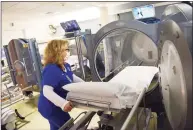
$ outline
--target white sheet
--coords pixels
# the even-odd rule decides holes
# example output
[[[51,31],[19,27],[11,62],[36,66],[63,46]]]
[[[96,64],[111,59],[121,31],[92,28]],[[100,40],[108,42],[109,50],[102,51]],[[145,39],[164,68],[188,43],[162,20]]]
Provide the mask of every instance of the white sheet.
[[[136,90],[131,88],[131,87],[124,85],[120,83],[101,82],[100,82],[84,82],[80,83],[75,83],[67,85],[64,87],[63,88],[69,91],[70,91],[67,96],[67,100],[73,100],[70,97],[72,96],[76,98],[82,98],[90,100],[95,100],[99,101],[110,102],[111,104],[110,108],[118,109],[122,108],[131,107],[135,102],[138,96],[138,94],[134,91]],[[98,105],[96,106],[101,107],[107,106],[106,105],[98,103],[97,103]],[[89,103],[92,105],[96,105],[97,104],[93,102]],[[83,103],[78,100],[74,100],[72,101],[78,101],[76,102]],[[125,95],[129,95],[130,96],[125,96]],[[119,103],[119,104],[116,103],[120,102]],[[119,101],[116,101],[117,100]]]
[[[119,109],[125,108],[129,108],[134,105],[138,97],[138,96],[143,89],[149,86],[154,76],[158,71],[158,68],[154,67],[142,66],[130,66],[128,67],[127,67],[123,70],[121,72],[108,82],[93,82],[75,83],[67,85],[64,88],[69,91],[68,95],[67,96],[67,100],[75,101],[81,103],[83,103],[83,105],[86,105],[86,103],[78,100],[73,100],[69,97],[73,96],[75,98],[83,98],[89,100],[94,100],[107,101],[111,102],[110,108]],[[93,102],[89,104],[95,105],[99,107],[104,107],[106,106],[99,103],[97,104]]]
[[[124,69],[109,81],[111,83],[119,83],[123,84],[127,86],[129,86],[135,89],[137,93],[140,93],[143,89],[144,87],[148,88],[152,80],[156,73],[158,73],[159,69],[157,67],[147,66],[129,66]]]

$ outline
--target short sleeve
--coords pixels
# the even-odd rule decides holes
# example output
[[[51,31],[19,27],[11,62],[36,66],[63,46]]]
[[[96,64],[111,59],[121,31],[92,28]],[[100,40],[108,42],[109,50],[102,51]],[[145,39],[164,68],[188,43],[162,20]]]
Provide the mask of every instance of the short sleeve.
[[[56,88],[58,85],[60,81],[59,70],[56,66],[49,66],[44,70],[43,75],[43,85],[48,85],[54,87],[52,88]]]

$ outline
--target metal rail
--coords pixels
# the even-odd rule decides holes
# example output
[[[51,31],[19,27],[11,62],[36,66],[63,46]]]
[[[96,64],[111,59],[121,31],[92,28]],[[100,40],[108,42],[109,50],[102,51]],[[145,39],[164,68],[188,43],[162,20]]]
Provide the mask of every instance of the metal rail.
[[[94,103],[103,104],[101,105],[106,104],[108,107],[108,111],[110,108],[111,102],[107,102],[98,100],[87,99],[76,97],[69,96],[68,99],[73,101],[74,100],[85,101],[88,107],[90,102],[93,103]]]
[[[143,98],[144,94],[145,96],[146,88],[144,88],[140,94],[135,104],[131,110],[123,125],[121,129],[122,130],[127,130],[127,128],[129,124],[129,122],[130,122],[138,107],[140,103]]]

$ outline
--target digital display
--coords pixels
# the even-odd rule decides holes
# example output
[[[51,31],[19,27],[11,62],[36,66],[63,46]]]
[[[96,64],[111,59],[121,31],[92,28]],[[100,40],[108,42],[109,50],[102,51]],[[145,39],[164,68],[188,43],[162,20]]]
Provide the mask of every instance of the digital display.
[[[155,17],[155,9],[153,5],[145,5],[147,6],[136,7],[132,9],[132,12],[135,19],[141,19]]]
[[[64,23],[65,22],[61,23],[60,23],[62,27],[65,31],[66,32],[71,32],[75,31],[80,30],[80,28],[76,20],[70,20],[72,21],[68,21]]]

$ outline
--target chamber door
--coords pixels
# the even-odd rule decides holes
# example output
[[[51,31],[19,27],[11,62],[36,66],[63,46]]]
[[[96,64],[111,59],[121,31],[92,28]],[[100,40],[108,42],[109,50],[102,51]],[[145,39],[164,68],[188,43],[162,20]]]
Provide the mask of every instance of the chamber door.
[[[167,115],[167,116],[172,127],[175,130],[191,129],[192,127],[192,56],[190,52],[188,44],[183,32],[178,25],[174,21],[170,20],[161,23],[160,28],[161,26],[159,45],[158,49],[159,57],[159,80],[162,90],[163,97],[163,101]]]

